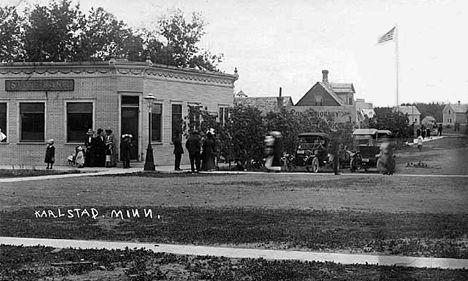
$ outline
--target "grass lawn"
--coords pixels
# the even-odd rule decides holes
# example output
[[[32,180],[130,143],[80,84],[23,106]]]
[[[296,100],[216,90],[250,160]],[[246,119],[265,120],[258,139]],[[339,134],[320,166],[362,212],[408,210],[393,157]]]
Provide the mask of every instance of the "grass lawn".
[[[24,177],[41,176],[50,175],[71,174],[79,173],[83,173],[84,172],[76,169],[64,170],[58,170],[28,169],[0,169],[0,178],[5,178]]]
[[[16,211],[0,211],[0,236],[103,240],[139,241],[145,242],[205,245],[223,245],[248,247],[342,252],[454,258],[468,259],[468,244],[464,238],[468,230],[468,216],[464,214],[413,214],[409,213],[395,214],[343,211],[311,210],[271,210],[255,208],[232,208],[166,207],[149,206],[136,208],[129,206],[104,207],[95,209],[93,218],[92,207],[77,206],[68,210],[60,209],[63,216],[59,218],[58,209],[53,207],[25,208]],[[126,210],[130,210],[130,217],[135,209],[139,210],[140,217],[128,218]],[[144,209],[152,211],[152,217],[144,217]],[[122,210],[121,216],[116,217],[117,213],[111,210]],[[69,211],[76,208],[81,211]]]
[[[0,183],[0,236],[11,236],[47,238],[91,239],[230,246],[261,248],[323,251],[435,257],[468,258],[468,177],[409,177],[400,174],[463,174],[466,170],[467,138],[448,138],[428,143],[422,154],[412,150],[402,151],[397,155],[400,167],[406,163],[421,160],[433,168],[424,169],[409,167],[392,176],[357,174],[336,176],[329,174],[210,174],[189,175],[182,174],[140,173],[130,175],[82,177],[78,179],[56,179]],[[95,251],[55,250],[41,247],[27,248],[1,246],[0,251],[0,280],[38,280],[39,276],[47,276],[63,280],[182,280],[468,280],[466,270],[411,269],[398,267],[360,266],[344,266],[331,263],[304,263],[293,261],[240,260],[209,257],[197,257],[156,254],[140,250],[128,251]],[[79,261],[83,259],[92,263],[52,266],[51,262]],[[142,218],[145,209],[152,211],[152,218]],[[113,211],[122,210],[122,217],[111,217]],[[139,210],[140,217],[134,217],[133,210]]]
[[[143,249],[109,250],[93,250],[57,249],[39,246],[33,247],[7,246],[0,244],[0,280],[54,280],[59,281],[72,280],[103,281],[120,280],[127,281],[164,280],[217,280],[221,281],[240,280],[270,281],[281,280],[394,280],[402,281],[407,280],[468,280],[468,270],[448,270],[417,268],[410,268],[368,265],[343,265],[332,263],[289,261],[270,261],[262,259],[230,259],[221,257],[205,256],[191,256],[160,253],[154,253]]]

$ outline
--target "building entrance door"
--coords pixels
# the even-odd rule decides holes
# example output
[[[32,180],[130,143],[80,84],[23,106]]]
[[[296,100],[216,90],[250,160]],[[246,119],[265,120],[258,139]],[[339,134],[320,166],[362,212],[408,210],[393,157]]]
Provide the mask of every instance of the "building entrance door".
[[[121,134],[131,134],[133,137],[131,143],[132,143],[131,156],[131,160],[139,160],[138,155],[139,151],[138,142],[139,130],[138,132],[139,124],[139,101],[138,103],[139,97],[137,96],[122,96],[121,119]]]

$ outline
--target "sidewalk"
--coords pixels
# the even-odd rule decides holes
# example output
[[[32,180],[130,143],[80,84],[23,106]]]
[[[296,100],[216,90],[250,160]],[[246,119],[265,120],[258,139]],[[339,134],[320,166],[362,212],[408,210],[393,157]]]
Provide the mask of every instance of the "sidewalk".
[[[7,178],[0,178],[0,182],[15,182],[28,181],[49,179],[66,178],[89,176],[104,175],[114,175],[139,172],[143,171],[143,167],[144,163],[135,163],[132,168],[126,169],[121,168],[117,167],[110,168],[100,167],[91,167],[79,168],[67,166],[54,166],[53,170],[58,171],[77,171],[76,173],[62,174],[55,174],[40,176],[19,177]],[[181,165],[182,171],[174,171],[174,166],[156,166],[155,170],[159,172],[172,173],[181,173],[190,171],[190,165]],[[14,170],[15,169],[28,169],[45,170],[45,167],[19,166],[4,165],[0,165],[0,169]]]
[[[424,138],[422,143],[435,140],[444,138],[446,136],[432,136],[428,138]],[[417,145],[418,141],[417,137],[415,140],[414,138],[412,143],[407,142],[408,145],[410,146]]]
[[[306,261],[329,262],[344,264],[370,264],[386,266],[396,266],[426,268],[457,269],[468,269],[468,260],[461,259],[441,258],[408,257],[406,256],[387,256],[356,254],[349,254],[318,252],[283,250],[273,250],[203,246],[163,244],[144,243],[83,240],[49,239],[0,237],[0,244],[31,246],[42,245],[57,248],[106,249],[110,250],[115,249],[126,249],[143,248],[157,252],[161,252],[186,255],[202,255],[221,256],[231,258],[262,258],[270,260],[295,260]]]

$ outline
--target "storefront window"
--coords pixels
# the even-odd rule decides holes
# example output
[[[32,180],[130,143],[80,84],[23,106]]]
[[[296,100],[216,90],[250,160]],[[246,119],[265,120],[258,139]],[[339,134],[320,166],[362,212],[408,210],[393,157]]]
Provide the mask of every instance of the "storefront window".
[[[154,104],[152,114],[151,139],[152,141],[161,142],[162,140],[161,136],[162,126],[162,104]]]
[[[87,136],[86,134],[89,128],[93,128],[93,106],[92,102],[68,102],[67,105],[67,142],[84,142]]]
[[[172,107],[172,135],[174,138],[176,130],[177,131],[182,132],[182,121],[183,123],[182,116],[182,105],[180,104],[173,104]]]
[[[3,103],[5,102],[1,103],[0,104],[0,142],[6,142],[7,140],[7,135],[6,137],[7,131],[7,126],[6,128],[7,122],[6,124],[7,110],[7,103]]]
[[[45,103],[20,103],[20,114],[21,123],[20,141],[44,141],[45,132]]]

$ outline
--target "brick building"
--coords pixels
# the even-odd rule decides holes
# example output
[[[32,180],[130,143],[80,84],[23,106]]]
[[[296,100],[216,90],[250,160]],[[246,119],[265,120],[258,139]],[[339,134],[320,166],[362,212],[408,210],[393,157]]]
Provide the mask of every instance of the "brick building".
[[[233,106],[233,91],[238,75],[178,68],[159,65],[154,65],[150,62],[133,62],[112,60],[103,62],[43,63],[12,63],[0,65],[0,129],[8,137],[0,145],[0,165],[43,165],[46,139],[55,138],[56,162],[60,166],[66,163],[67,156],[71,154],[76,146],[83,144],[88,129],[111,128],[116,136],[128,133],[134,135],[132,157],[136,161],[144,161],[149,137],[149,107],[144,97],[151,93],[156,97],[153,107],[151,135],[156,165],[172,165],[173,159],[171,139],[173,133],[181,124],[191,106],[200,107],[222,117],[227,107]]]

